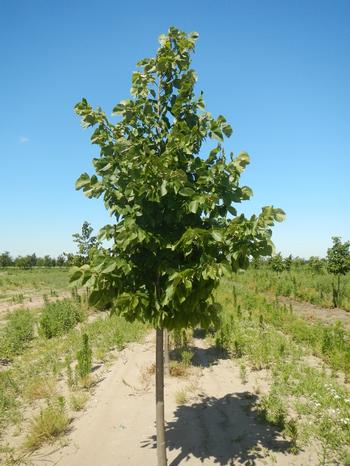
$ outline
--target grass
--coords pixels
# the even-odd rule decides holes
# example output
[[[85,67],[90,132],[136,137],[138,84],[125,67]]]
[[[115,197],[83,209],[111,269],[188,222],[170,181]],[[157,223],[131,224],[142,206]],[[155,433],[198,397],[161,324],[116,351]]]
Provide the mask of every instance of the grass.
[[[322,307],[329,308],[333,307],[333,285],[334,277],[324,270],[314,274],[307,266],[293,267],[290,272],[286,271],[279,273],[273,271],[266,267],[262,267],[257,269],[251,268],[244,273],[236,275],[234,279],[236,283],[242,285],[246,288],[250,288],[255,294],[268,292],[276,296],[284,296],[318,305]],[[341,307],[346,310],[350,310],[350,274],[341,278],[342,283],[341,290],[342,298]]]
[[[85,391],[81,391],[79,392],[75,392],[71,394],[70,399],[70,406],[72,410],[77,412],[83,410],[89,398],[89,394]]]
[[[187,403],[189,399],[187,390],[185,389],[181,389],[176,392],[175,397],[176,402],[178,405],[182,405]]]
[[[25,349],[21,354],[15,357],[11,365],[6,369],[0,372],[0,427],[4,427],[12,422],[19,422],[24,408],[28,400],[33,401],[43,396],[50,398],[52,394],[50,388],[45,386],[44,381],[49,379],[54,387],[60,379],[69,390],[76,387],[70,387],[67,375],[67,360],[72,366],[73,373],[75,367],[76,355],[81,348],[82,334],[87,333],[93,354],[98,353],[108,359],[108,355],[112,350],[121,349],[129,342],[140,339],[147,328],[143,324],[137,323],[132,324],[127,322],[121,317],[115,315],[111,317],[98,315],[94,321],[84,321],[79,328],[72,328],[65,334],[48,339],[41,335],[33,339],[30,346]]]
[[[41,410],[39,415],[33,418],[30,424],[28,434],[24,445],[27,449],[32,450],[38,449],[43,443],[54,440],[58,437],[63,435],[67,430],[69,426],[70,420],[66,412],[64,397],[60,397],[53,401],[48,403],[47,407]]]
[[[328,327],[322,324],[312,324],[296,316],[291,309],[276,304],[272,305],[251,291],[244,290],[228,292],[227,282],[218,291],[217,298],[224,305],[220,318],[221,322],[213,338],[217,345],[227,351],[234,358],[239,359],[241,378],[245,378],[245,367],[249,367],[253,370],[268,369],[270,374],[270,392],[261,396],[255,407],[258,417],[263,421],[267,421],[278,426],[289,440],[293,453],[307,445],[314,444],[319,446],[319,464],[343,464],[349,453],[350,441],[350,395],[336,371],[327,370],[328,367],[344,372],[348,375],[349,347],[349,334],[338,324]],[[318,355],[318,363],[315,367],[307,363],[307,356]]]

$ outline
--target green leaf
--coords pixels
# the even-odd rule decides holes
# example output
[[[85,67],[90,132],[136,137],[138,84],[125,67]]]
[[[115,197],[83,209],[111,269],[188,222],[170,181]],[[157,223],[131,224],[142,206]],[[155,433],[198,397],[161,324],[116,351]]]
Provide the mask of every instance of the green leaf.
[[[87,185],[90,184],[90,176],[86,173],[82,173],[76,182],[75,186],[77,190],[78,190]]]
[[[182,188],[179,192],[180,195],[184,197],[189,197],[193,196],[195,192],[192,188],[188,187],[184,187],[186,188]]]
[[[199,206],[199,202],[198,200],[194,200],[189,203],[189,211],[193,213],[197,213],[197,211]]]

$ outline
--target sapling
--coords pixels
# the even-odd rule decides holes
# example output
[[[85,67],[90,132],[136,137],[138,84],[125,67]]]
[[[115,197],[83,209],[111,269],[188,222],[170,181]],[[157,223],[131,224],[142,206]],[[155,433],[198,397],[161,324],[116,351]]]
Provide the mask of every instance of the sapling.
[[[213,295],[223,275],[247,267],[250,259],[271,254],[273,247],[271,240],[271,226],[285,217],[283,211],[269,206],[263,208],[260,215],[248,218],[238,213],[235,204],[250,198],[253,193],[249,187],[240,185],[240,176],[250,161],[247,153],[227,156],[223,146],[224,139],[231,136],[232,128],[222,115],[215,117],[206,111],[202,93],[195,95],[196,72],[191,68],[191,58],[198,35],[194,32],[188,34],[171,26],[166,35],[160,35],[160,46],[155,56],[138,61],[138,70],[132,74],[131,97],[118,103],[112,111],[120,119],[113,123],[100,108],[94,109],[84,98],[75,108],[85,127],[95,127],[90,141],[99,146],[100,154],[93,161],[95,174],[82,173],[75,186],[91,198],[103,197],[104,203],[112,218],[112,222],[101,229],[97,239],[110,241],[108,247],[96,251],[90,263],[72,270],[71,281],[90,288],[90,304],[100,308],[107,305],[130,321],[139,320],[150,323],[156,329],[156,417],[158,466],[166,466],[164,416],[164,359],[163,344],[164,330],[183,329],[198,326],[207,328],[217,322],[220,308]]]

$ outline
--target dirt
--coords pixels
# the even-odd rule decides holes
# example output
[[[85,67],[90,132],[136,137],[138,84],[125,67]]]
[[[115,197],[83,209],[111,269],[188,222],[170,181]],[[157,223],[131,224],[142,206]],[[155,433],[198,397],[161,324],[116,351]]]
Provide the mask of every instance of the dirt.
[[[268,373],[264,371],[248,372],[242,381],[238,364],[213,348],[208,348],[204,340],[196,337],[193,342],[194,359],[193,366],[187,376],[182,378],[167,377],[165,381],[166,403],[165,407],[168,466],[187,465],[257,465],[317,465],[316,453],[311,448],[296,455],[289,453],[289,445],[276,427],[257,421],[254,405],[260,394],[266,392],[269,386]],[[143,344],[132,344],[121,352],[118,359],[100,381],[84,412],[71,423],[70,431],[67,435],[68,445],[64,447],[48,446],[32,456],[33,465],[54,464],[61,466],[125,466],[156,465],[155,432],[154,374],[152,370],[155,354],[154,336],[150,335]],[[175,399],[180,390],[184,390],[188,398],[185,404],[178,404]]]
[[[0,319],[5,318],[8,312],[10,312],[19,308],[33,309],[42,307],[45,303],[45,301],[43,295],[37,295],[33,294],[31,296],[24,298],[22,302],[17,303],[13,303],[8,301],[4,301],[0,302]],[[71,293],[67,292],[62,292],[57,296],[47,296],[46,299],[50,302],[61,300],[71,297]]]
[[[350,312],[339,308],[334,308],[330,309],[324,308],[314,305],[310,303],[297,301],[287,297],[278,296],[278,300],[279,302],[288,306],[292,305],[293,311],[299,314],[305,319],[309,321],[315,321],[319,320],[325,323],[330,325],[334,324],[339,320],[345,328],[350,331]]]

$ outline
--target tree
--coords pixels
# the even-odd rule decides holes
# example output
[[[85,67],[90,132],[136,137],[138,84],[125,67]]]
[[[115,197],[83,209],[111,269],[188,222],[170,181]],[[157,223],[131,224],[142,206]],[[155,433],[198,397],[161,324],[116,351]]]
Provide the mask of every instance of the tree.
[[[131,98],[122,101],[114,107],[113,114],[122,117],[113,124],[100,108],[93,109],[85,98],[74,107],[84,127],[96,127],[91,137],[92,143],[99,146],[100,156],[93,159],[95,174],[82,173],[75,186],[91,198],[103,196],[105,205],[115,222],[100,229],[99,238],[110,240],[112,246],[98,251],[90,264],[72,270],[71,280],[91,288],[90,303],[98,305],[113,303],[113,309],[130,321],[137,319],[151,323],[156,330],[156,417],[158,466],[166,465],[164,420],[163,343],[163,329],[181,329],[198,325],[205,327],[217,321],[220,305],[214,301],[213,292],[225,272],[247,267],[250,258],[271,254],[273,246],[271,240],[271,226],[285,217],[283,211],[269,206],[263,208],[261,214],[247,219],[243,214],[239,215],[234,205],[252,197],[251,189],[239,184],[240,176],[249,162],[249,157],[245,152],[227,159],[222,143],[233,131],[222,114],[215,118],[205,110],[202,92],[197,98],[194,92],[196,75],[190,64],[198,33],[187,34],[171,27],[166,35],[160,35],[160,46],[155,57],[142,60],[138,63],[139,69],[132,76]],[[207,155],[203,147],[204,140],[213,146]]]
[[[280,252],[272,257],[271,257],[269,261],[269,264],[272,270],[278,273],[279,273],[283,272],[286,268],[286,264]]]
[[[323,270],[324,264],[324,260],[316,256],[311,256],[308,261],[308,263],[309,267],[314,274],[318,274],[322,272]]]
[[[334,307],[341,306],[341,275],[344,275],[350,271],[350,243],[349,241],[342,243],[340,237],[332,237],[333,246],[327,250],[327,271],[332,274],[336,277],[337,284],[335,286],[334,280],[332,284],[333,290],[333,303]]]
[[[97,237],[92,235],[93,229],[89,222],[85,221],[82,226],[81,234],[77,233],[73,234],[73,241],[77,244],[78,248],[78,253],[75,259],[76,265],[80,265],[87,264],[93,251],[97,248],[98,244]]]
[[[12,266],[14,262],[9,252],[7,251],[6,251],[1,254],[0,255],[0,267],[7,267]]]

